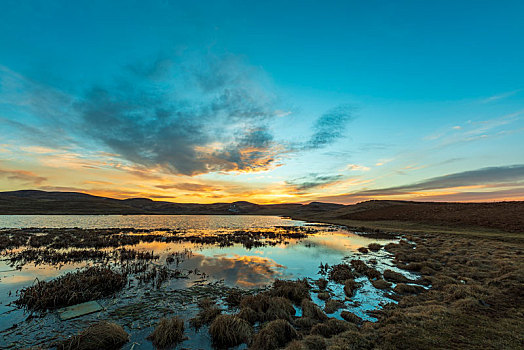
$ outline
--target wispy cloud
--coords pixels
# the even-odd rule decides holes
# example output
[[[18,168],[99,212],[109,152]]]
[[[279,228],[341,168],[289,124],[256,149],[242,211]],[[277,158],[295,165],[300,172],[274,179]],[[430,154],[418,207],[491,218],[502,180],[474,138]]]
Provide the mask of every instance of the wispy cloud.
[[[366,166],[355,164],[348,164],[344,169],[344,170],[353,171],[368,171],[372,168]]]
[[[290,181],[287,181],[286,184],[290,186],[300,193],[311,189],[319,187],[323,187],[337,183],[344,179],[344,176],[339,174],[335,175],[321,175],[313,173],[307,176]]]
[[[431,178],[417,183],[400,186],[378,189],[362,191],[355,194],[362,195],[387,195],[404,194],[416,191],[425,191],[429,190],[453,188],[457,187],[488,184],[519,180],[524,180],[524,164],[506,166],[496,167],[490,167],[457,173]]]
[[[501,100],[515,95],[521,91],[521,89],[516,89],[518,90],[515,90],[498,94],[491,96],[482,100],[481,102],[485,104],[485,103],[489,103]]]
[[[18,170],[0,169],[0,177],[6,178],[8,180],[17,182],[23,185],[40,185],[47,180],[47,178],[36,174],[33,172],[22,170]]]
[[[348,105],[341,105],[324,114],[317,119],[314,126],[314,132],[310,139],[301,146],[301,148],[306,150],[322,148],[345,136],[346,127],[348,122],[353,118],[353,108]]]

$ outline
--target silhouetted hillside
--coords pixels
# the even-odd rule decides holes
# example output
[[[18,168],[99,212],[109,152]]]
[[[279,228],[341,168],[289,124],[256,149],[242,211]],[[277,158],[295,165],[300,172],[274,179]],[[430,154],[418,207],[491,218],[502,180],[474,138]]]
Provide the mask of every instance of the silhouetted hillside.
[[[297,204],[282,204],[260,205],[244,201],[229,203],[199,204],[191,203],[176,203],[161,201],[156,201],[145,198],[135,198],[121,200],[72,192],[51,192],[31,190],[0,192],[0,214],[128,214],[245,214],[268,215],[291,215],[297,212],[318,212],[337,209],[344,207],[343,205],[327,203],[312,203],[307,205]]]

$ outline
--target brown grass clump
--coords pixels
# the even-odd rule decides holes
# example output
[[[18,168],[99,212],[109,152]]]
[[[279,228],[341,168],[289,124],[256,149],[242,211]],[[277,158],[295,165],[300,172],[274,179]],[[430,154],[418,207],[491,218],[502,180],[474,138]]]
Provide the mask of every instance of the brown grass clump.
[[[399,273],[388,269],[389,270],[385,270],[383,274],[385,280],[390,281],[396,283],[405,283],[409,282],[409,279],[403,275]]]
[[[288,281],[284,280],[280,280],[276,279],[272,287],[269,291],[269,294],[272,296],[284,297],[290,300],[297,305],[305,298],[310,298],[310,287],[309,283],[305,280]]]
[[[328,292],[321,292],[317,294],[317,297],[321,300],[326,300],[331,298],[331,294]]]
[[[379,278],[381,279],[373,280],[371,282],[372,284],[375,288],[380,289],[387,289],[391,287],[391,283],[388,282],[383,279]]]
[[[332,338],[328,340],[328,350],[367,350],[373,348],[373,344],[360,333],[355,330],[348,330],[332,337]]]
[[[211,323],[214,319],[222,313],[221,309],[214,305],[212,306],[201,309],[197,315],[189,320],[190,325],[196,330],[200,329],[203,325],[207,325]]]
[[[260,294],[247,296],[241,301],[241,309],[250,308],[256,313],[256,320],[262,322],[271,321],[277,319],[283,319],[290,320],[295,313],[295,310],[290,300],[283,297],[274,297],[264,293],[258,293]],[[254,317],[252,313],[248,311],[249,314],[244,315],[252,320]]]
[[[344,302],[337,300],[332,300],[334,299],[326,301],[325,305],[324,310],[325,313],[329,314],[333,313],[337,311],[341,308],[345,307],[345,306]]]
[[[294,320],[294,325],[300,329],[301,330],[308,330],[316,324],[320,322],[319,320],[314,319],[307,317],[301,317]]]
[[[235,307],[239,306],[242,299],[243,299],[244,295],[240,290],[236,289],[231,289],[233,290],[230,290],[226,298],[225,299],[226,303],[230,306]]]
[[[365,274],[368,269],[368,266],[361,260],[352,260],[351,263],[351,265],[356,272],[360,274]]]
[[[375,252],[380,250],[382,247],[383,246],[377,243],[372,243],[368,245],[368,249]]]
[[[119,349],[129,340],[129,336],[122,327],[116,324],[105,321],[100,321],[90,326],[79,334],[74,336],[67,340],[53,345],[59,350],[95,350],[93,349],[108,350]]]
[[[415,285],[411,285],[402,283],[398,283],[394,288],[393,291],[398,294],[417,294],[424,291],[425,290],[423,287]]]
[[[291,342],[286,346],[285,350],[310,350],[306,348],[301,341],[295,340]]]
[[[261,330],[254,338],[250,349],[255,350],[273,350],[284,346],[291,341],[299,337],[298,333],[288,321],[279,319],[270,322],[264,326]]]
[[[348,330],[355,330],[357,329],[355,325],[351,323],[345,321],[332,318],[326,322],[315,325],[311,330],[310,334],[315,335],[320,335],[326,338],[330,338],[334,335],[341,333]]]
[[[342,311],[341,314],[341,316],[345,321],[350,322],[356,324],[362,324],[363,322],[362,318],[361,318],[353,313],[348,311]]]
[[[91,267],[86,269],[68,273],[50,281],[37,281],[36,284],[21,290],[19,299],[15,301],[15,304],[26,307],[31,310],[40,311],[73,305],[102,298],[112,294],[124,287],[127,281],[127,277],[106,267]]]
[[[174,317],[169,319],[163,317],[158,324],[153,332],[146,338],[151,341],[155,347],[160,349],[164,349],[177,344],[184,339],[184,323],[182,319],[178,317]]]
[[[339,264],[331,267],[331,268],[328,275],[329,280],[331,280],[337,283],[343,284],[346,280],[355,278],[354,277],[354,276],[349,265],[345,264]]]
[[[302,317],[314,319],[313,320],[323,321],[328,319],[327,315],[314,303],[311,300],[307,299],[303,299],[301,304],[302,312]]]
[[[374,268],[368,268],[364,274],[370,279],[378,279],[382,277],[381,273],[377,270]]]
[[[243,307],[237,315],[239,317],[245,320],[251,324],[252,324],[256,323],[259,319],[259,314],[254,310],[250,307]]]
[[[245,343],[249,343],[250,340],[253,334],[253,330],[250,324],[242,318],[232,315],[220,315],[212,322],[209,331],[214,345],[218,347],[225,347],[223,348],[233,347]]]
[[[325,290],[328,284],[328,281],[322,278],[317,280],[316,279],[315,283],[318,287],[321,290]]]
[[[322,350],[326,349],[326,341],[324,337],[317,335],[308,335],[303,339],[302,343],[305,349],[310,350]]]
[[[351,298],[354,294],[354,293],[359,286],[358,283],[351,279],[347,280],[346,280],[344,284],[344,291],[347,297]]]

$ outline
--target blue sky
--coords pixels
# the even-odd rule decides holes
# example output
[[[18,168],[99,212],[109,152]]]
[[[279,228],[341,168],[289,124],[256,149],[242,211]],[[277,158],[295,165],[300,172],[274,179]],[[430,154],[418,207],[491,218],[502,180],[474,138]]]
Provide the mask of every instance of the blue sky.
[[[524,199],[524,44],[523,3],[519,1],[437,2],[322,1],[278,2],[222,1],[192,3],[177,1],[127,2],[109,1],[5,1],[0,6],[0,104],[0,190],[36,188],[51,190],[73,190],[119,197],[145,196],[173,201],[198,202],[245,199],[260,202],[328,200],[348,203],[368,199],[461,200]]]

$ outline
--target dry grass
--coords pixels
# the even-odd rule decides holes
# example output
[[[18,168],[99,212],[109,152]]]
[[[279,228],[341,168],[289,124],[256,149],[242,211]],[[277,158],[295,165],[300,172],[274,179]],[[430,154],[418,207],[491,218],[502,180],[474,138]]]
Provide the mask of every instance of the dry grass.
[[[319,335],[325,338],[329,338],[335,335],[343,332],[349,330],[357,330],[357,327],[353,324],[345,321],[332,318],[327,321],[323,323],[320,323],[312,327],[310,334],[315,335]]]
[[[197,330],[199,329],[204,325],[209,325],[215,318],[221,314],[222,310],[215,306],[212,306],[201,309],[199,312],[195,317],[190,319],[189,322],[192,327]]]
[[[350,266],[346,264],[339,264],[331,267],[329,271],[328,278],[333,281],[337,283],[343,284],[346,280],[351,279],[355,277],[351,270]]]
[[[417,294],[422,292],[426,290],[422,287],[417,285],[411,285],[402,283],[398,283],[394,288],[393,291],[398,294]]]
[[[384,271],[383,275],[385,280],[396,283],[405,283],[409,282],[409,279],[403,275],[397,272],[388,269]]]
[[[328,292],[321,292],[317,294],[317,297],[321,300],[327,300],[331,298],[331,294]]]
[[[307,299],[303,299],[301,304],[302,312],[302,317],[320,321],[323,321],[328,319],[327,315],[314,303],[311,300]]]
[[[272,296],[284,297],[290,300],[297,305],[305,298],[309,298],[310,294],[309,290],[311,288],[307,280],[286,281],[276,279],[271,289],[269,290],[269,294]]]
[[[179,343],[184,339],[184,323],[182,319],[178,317],[174,317],[169,319],[163,318],[160,321],[153,332],[146,338],[151,341],[156,348],[160,349],[164,349],[170,347]]]
[[[38,281],[32,286],[25,288],[20,291],[20,297],[14,303],[20,306],[24,306],[31,310],[40,311],[73,305],[102,298],[113,294],[125,286],[127,280],[126,276],[105,267],[91,267],[86,269],[68,273],[50,281]]]
[[[100,321],[90,326],[79,334],[74,336],[67,340],[53,345],[59,350],[96,350],[94,349],[107,350],[119,349],[129,340],[129,336],[122,327],[114,323],[104,321]]]
[[[356,324],[362,324],[363,322],[362,318],[361,318],[353,313],[352,313],[348,311],[342,311],[341,313],[341,317],[348,322],[350,322]]]
[[[368,245],[368,249],[375,252],[380,250],[382,247],[383,246],[377,243],[372,243]]]
[[[242,316],[252,323],[258,321],[264,322],[279,319],[285,319],[290,321],[295,312],[295,310],[290,300],[283,297],[275,297],[265,293],[261,293],[244,297],[240,304],[241,310],[248,309]],[[252,313],[249,309],[253,310],[256,313]]]
[[[254,337],[253,342],[250,348],[252,350],[274,350],[286,346],[286,344],[299,337],[298,333],[288,321],[279,319],[270,322],[263,327],[258,334]]]
[[[318,287],[321,290],[325,290],[328,284],[328,281],[322,278],[317,280],[316,279],[315,283]]]
[[[327,349],[332,350],[366,350],[373,349],[374,347],[371,341],[370,341],[364,336],[359,332],[355,330],[348,330],[337,335],[328,340],[328,345]],[[403,349],[401,346],[399,349]]]
[[[239,306],[241,301],[244,296],[244,294],[241,290],[235,289],[231,289],[228,293],[227,297],[225,299],[226,303],[230,306],[235,307]]]
[[[294,325],[302,331],[306,332],[310,330],[313,326],[320,322],[319,320],[310,318],[311,317],[301,317],[294,320]]]
[[[332,299],[327,301],[326,301],[325,305],[324,310],[325,313],[329,314],[333,313],[337,311],[341,308],[345,307],[345,305],[343,301],[337,300]]]
[[[344,284],[344,291],[347,297],[351,298],[354,294],[354,293],[359,286],[358,283],[351,279],[347,280],[346,280]]]
[[[232,315],[220,315],[212,322],[209,330],[214,346],[221,348],[227,348],[236,346],[246,342],[248,344],[253,334],[253,330],[250,324],[240,317]]]
[[[372,284],[375,288],[380,289],[387,289],[391,287],[391,283],[387,282],[383,279],[379,278],[381,279],[373,280],[371,282]]]

